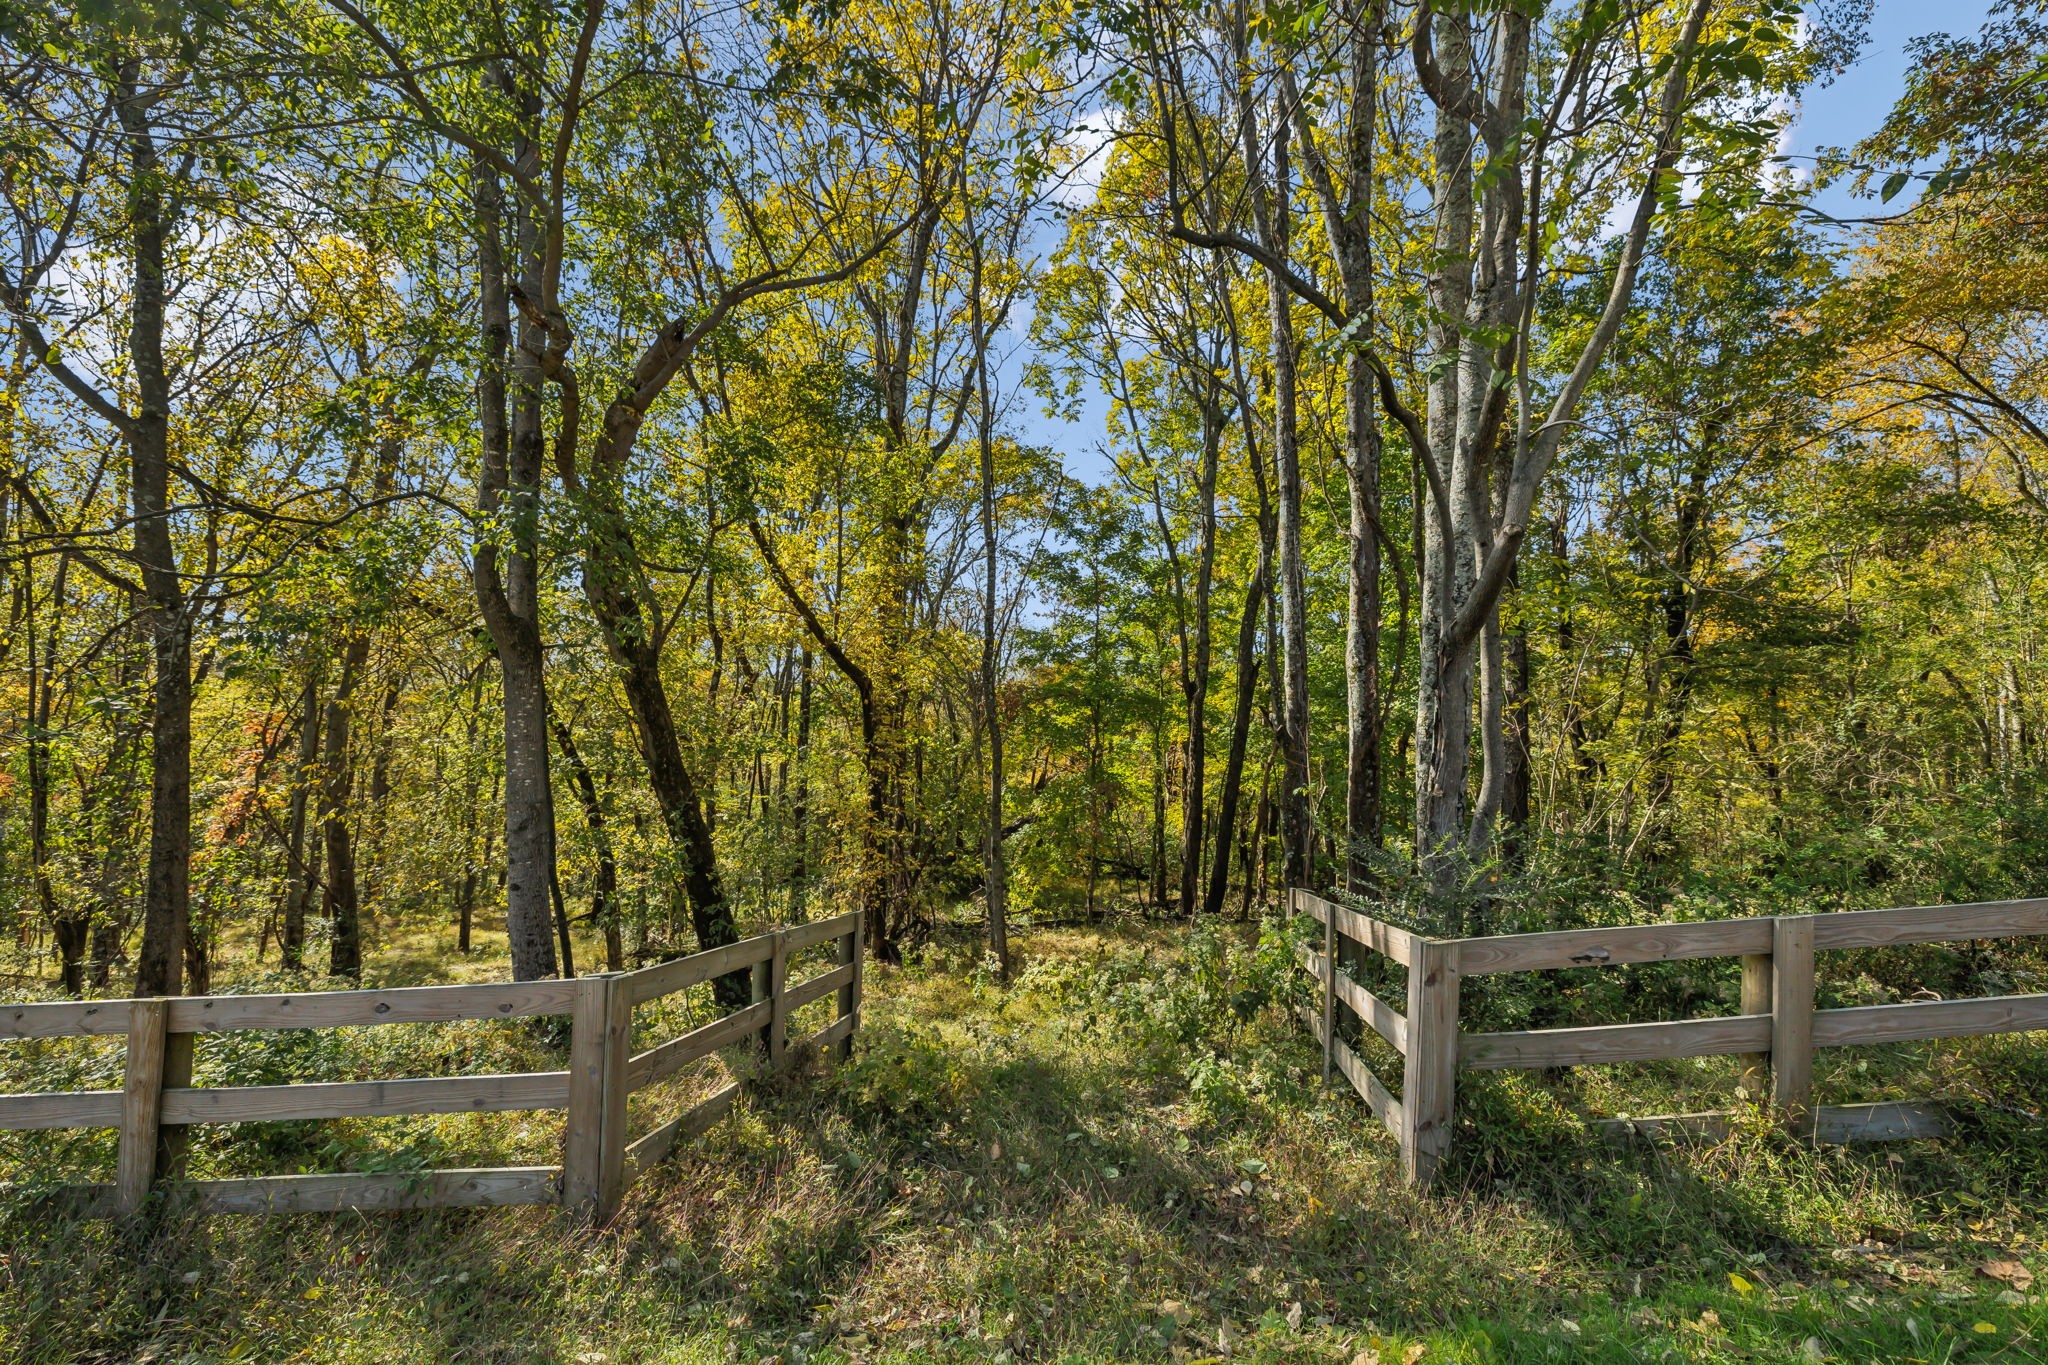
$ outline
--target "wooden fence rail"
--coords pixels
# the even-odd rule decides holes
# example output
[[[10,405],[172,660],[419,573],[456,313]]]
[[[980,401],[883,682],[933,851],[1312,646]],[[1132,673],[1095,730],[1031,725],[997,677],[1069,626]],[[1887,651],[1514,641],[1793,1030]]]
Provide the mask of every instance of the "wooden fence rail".
[[[780,1069],[795,1052],[815,1049],[846,1057],[858,1022],[863,969],[861,913],[787,928],[634,972],[547,981],[308,993],[0,1005],[0,1040],[125,1035],[124,1083],[120,1090],[0,1095],[0,1129],[117,1128],[116,1180],[77,1188],[91,1213],[128,1216],[143,1208],[154,1191],[177,1192],[215,1213],[560,1204],[598,1223],[610,1219],[633,1180],[681,1141],[701,1133],[730,1111],[741,1087],[736,1080],[636,1139],[629,1134],[627,1097],[714,1053],[755,1038],[768,1067]],[[177,1180],[188,1125],[515,1110],[565,1112],[562,1165],[358,1174],[310,1174],[210,1180]],[[572,1019],[567,1071],[253,1086],[192,1086],[194,1040],[215,1033],[570,1015]],[[743,970],[753,975],[752,1003],[637,1053],[631,1051],[634,1009]],[[794,1046],[786,1035],[792,1015],[829,995],[837,995],[834,1020]],[[805,980],[789,981],[791,958],[828,943],[837,947],[834,965]]]
[[[1816,1107],[1813,1095],[1814,1048],[2048,1029],[2048,993],[1815,1010],[1815,952],[2048,934],[2048,899],[1548,932],[1445,940],[1425,938],[1297,889],[1289,906],[1323,925],[1323,950],[1303,953],[1302,965],[1323,989],[1319,1008],[1305,1011],[1306,1022],[1324,1050],[1325,1081],[1341,1072],[1397,1139],[1408,1179],[1428,1185],[1450,1142],[1458,1070],[1541,1068],[1723,1055],[1744,1057],[1743,1087],[1751,1097],[1766,1098],[1790,1130],[1827,1142],[1935,1136],[1943,1130],[1940,1110],[1926,1102]],[[1539,1030],[1468,1033],[1459,1031],[1459,982],[1475,975],[1725,957],[1742,959],[1741,1012],[1735,1016]],[[1344,973],[1341,965],[1359,949],[1370,950],[1409,970],[1405,1016]],[[1402,1089],[1396,1097],[1345,1040],[1347,1014],[1384,1039],[1403,1059]],[[1729,1114],[1719,1112],[1611,1121],[1613,1131],[1646,1134],[1725,1132]]]

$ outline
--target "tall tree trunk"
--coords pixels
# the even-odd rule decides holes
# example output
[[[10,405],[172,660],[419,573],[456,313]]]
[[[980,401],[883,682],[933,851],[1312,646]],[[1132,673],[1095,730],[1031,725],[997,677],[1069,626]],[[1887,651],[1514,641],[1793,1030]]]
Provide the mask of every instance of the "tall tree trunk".
[[[1180,910],[1193,915],[1202,898],[1200,885],[1206,829],[1206,721],[1212,650],[1211,602],[1217,535],[1216,494],[1224,421],[1213,376],[1205,376],[1202,395],[1203,446],[1197,487],[1199,532],[1193,601],[1193,627],[1188,666],[1183,681],[1187,729],[1183,793]]]
[[[61,989],[70,996],[82,995],[85,982],[85,960],[90,945],[91,915],[87,902],[63,903],[56,893],[50,870],[50,801],[53,781],[51,739],[59,628],[64,618],[69,559],[60,559],[54,572],[51,599],[51,621],[46,637],[39,641],[32,580],[24,585],[27,699],[26,765],[29,789],[29,830],[31,870],[36,900],[53,933],[59,955]]]
[[[322,722],[320,699],[320,667],[310,661],[301,697],[299,746],[289,800],[289,820],[286,843],[288,880],[279,942],[283,968],[293,971],[303,968],[306,917],[315,886],[319,880],[307,850],[308,814],[319,778]]]
[[[980,511],[984,564],[980,682],[987,748],[988,778],[983,853],[988,944],[1001,978],[1007,980],[1010,968],[1007,911],[1007,879],[1003,833],[1005,800],[1004,739],[1000,692],[1000,642],[998,629],[999,541],[996,516],[994,429],[981,298],[980,239],[973,240],[974,265],[971,304],[978,392],[977,428],[980,486]]]
[[[1166,908],[1168,874],[1167,863],[1166,817],[1168,784],[1167,759],[1162,719],[1155,717],[1153,725],[1153,764],[1151,842],[1149,865],[1150,896],[1154,914],[1163,914]]]
[[[1448,508],[1425,498],[1425,549],[1419,572],[1421,587],[1420,659],[1415,732],[1415,852],[1434,893],[1448,895],[1457,881],[1465,835],[1465,799],[1473,700],[1473,652],[1452,636],[1451,624],[1465,598],[1473,567],[1466,551],[1475,532],[1469,460],[1459,461],[1465,348],[1463,330],[1471,296],[1472,170],[1473,135],[1463,110],[1439,101],[1434,121],[1434,267],[1430,280],[1432,320],[1428,338],[1432,376],[1428,392],[1428,441],[1435,468],[1466,474],[1448,493]],[[1462,98],[1469,88],[1471,70],[1470,19],[1461,13],[1428,15],[1444,83]]]
[[[338,682],[326,705],[322,728],[321,791],[321,821],[326,860],[322,908],[330,929],[328,975],[358,980],[361,975],[361,926],[354,836],[349,811],[354,769],[351,747],[355,695],[368,660],[371,642],[367,631],[351,629],[344,644]]]
[[[1372,858],[1381,841],[1383,772],[1379,654],[1383,612],[1379,504],[1381,438],[1377,415],[1378,374],[1368,353],[1369,335],[1348,349],[1345,370],[1345,467],[1349,511],[1345,656],[1347,735],[1345,814],[1341,867],[1344,886],[1357,893],[1374,882]],[[1350,78],[1340,165],[1335,171],[1318,147],[1309,116],[1289,72],[1281,73],[1280,93],[1300,137],[1311,180],[1321,204],[1326,236],[1342,283],[1344,315],[1362,326],[1372,319],[1375,305],[1372,237],[1375,133],[1379,109],[1377,53],[1384,3],[1368,0],[1363,12],[1350,20]]]
[[[531,357],[540,348],[526,336],[512,358],[511,276],[505,259],[502,193],[497,174],[481,156],[475,161],[483,346],[479,375],[482,447],[478,510],[487,527],[474,547],[472,573],[480,611],[492,639],[502,674],[507,931],[515,980],[555,976],[557,968],[550,893],[554,856],[543,652],[538,624],[538,540],[541,392]],[[515,214],[514,244],[523,262],[534,254],[531,214],[523,202]]]
[[[1257,688],[1259,615],[1267,589],[1269,554],[1263,550],[1248,589],[1237,638],[1236,691],[1226,766],[1217,815],[1217,832],[1203,910],[1210,915],[1220,914],[1227,894],[1231,845],[1237,822],[1245,756]]]
[[[569,769],[597,858],[589,917],[603,932],[608,971],[624,970],[623,944],[619,922],[616,861],[607,820],[592,772],[577,747],[569,724],[557,718],[554,722],[556,742]]]
[[[660,614],[638,586],[638,557],[621,498],[624,464],[639,431],[640,414],[626,403],[612,404],[592,455],[590,477],[574,483],[584,500],[583,588],[615,666],[615,675],[626,696],[656,804],[679,861],[698,951],[734,943],[739,936],[717,865],[712,829],[705,800],[687,765],[660,664]],[[713,987],[720,1004],[730,1009],[745,1007],[748,988],[745,972],[720,977]]]
[[[151,116],[155,93],[142,89],[139,58],[127,58],[119,68],[116,101],[128,157],[127,201],[133,271],[129,352],[139,404],[129,426],[135,553],[146,595],[154,668],[151,723],[151,834],[144,884],[142,941],[137,961],[136,995],[154,996],[182,994],[184,945],[189,911],[191,788],[192,626],[173,543],[169,490],[170,377],[163,351],[167,303],[165,265],[169,212]]]
[[[811,839],[809,797],[810,753],[813,697],[813,654],[807,643],[802,647],[799,658],[797,733],[795,752],[796,774],[791,810],[795,852],[791,875],[791,915],[798,922],[808,915],[809,856]]]
[[[1307,610],[1302,552],[1302,480],[1299,461],[1297,370],[1291,295],[1277,271],[1268,271],[1268,304],[1271,317],[1277,522],[1278,592],[1281,651],[1281,700],[1277,738],[1283,759],[1282,788],[1278,803],[1283,850],[1283,881],[1286,888],[1311,886],[1313,825],[1310,802]],[[1284,265],[1288,260],[1291,193],[1288,160],[1288,117],[1276,118],[1273,138],[1274,188],[1268,237],[1271,250]]]
[[[1696,678],[1695,645],[1698,603],[1694,571],[1705,555],[1708,469],[1719,428],[1713,421],[1706,424],[1705,448],[1697,454],[1674,510],[1674,543],[1669,580],[1656,605],[1663,641],[1652,665],[1657,673],[1647,767],[1646,824],[1642,842],[1646,863],[1654,867],[1667,861],[1676,850],[1677,752]]]

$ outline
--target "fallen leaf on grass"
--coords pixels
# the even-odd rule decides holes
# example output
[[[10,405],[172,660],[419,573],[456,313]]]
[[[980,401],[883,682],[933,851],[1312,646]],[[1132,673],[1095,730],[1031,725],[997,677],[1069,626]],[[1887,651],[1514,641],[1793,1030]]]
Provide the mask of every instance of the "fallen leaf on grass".
[[[1978,1272],[1985,1277],[2005,1283],[2013,1289],[2024,1292],[2033,1284],[2034,1276],[2030,1269],[2020,1261],[2008,1260],[1986,1261],[1978,1266]]]

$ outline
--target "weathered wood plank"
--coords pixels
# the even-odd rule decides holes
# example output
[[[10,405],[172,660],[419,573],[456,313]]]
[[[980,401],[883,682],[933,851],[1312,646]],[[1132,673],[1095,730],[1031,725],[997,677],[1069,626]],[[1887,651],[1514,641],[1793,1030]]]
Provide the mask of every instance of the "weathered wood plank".
[[[761,1001],[631,1057],[627,1064],[627,1089],[636,1090],[666,1078],[690,1063],[760,1031],[768,1021],[770,1009],[767,1001]]]
[[[1754,918],[1555,931],[1456,940],[1460,973],[1467,976],[1512,971],[1543,970],[1770,953],[1772,941],[1772,919]]]
[[[1320,1018],[1308,1007],[1302,1007],[1302,1016],[1319,1043],[1324,1047],[1336,1067],[1346,1078],[1374,1115],[1399,1142],[1403,1119],[1401,1102],[1395,1099],[1362,1058],[1339,1039],[1331,1039],[1322,1031]]]
[[[801,1047],[806,1050],[826,1051],[835,1045],[850,1040],[856,1023],[857,1015],[843,1015],[836,1018],[803,1041]]]
[[[569,1013],[573,1010],[575,982],[567,980],[538,981],[263,995],[190,997],[175,999],[170,1004],[169,1031],[175,1034],[244,1030],[355,1026],[525,1017]]]
[[[1815,980],[1814,961],[1815,946],[1813,917],[1778,917],[1774,922],[1773,942],[1771,1064],[1772,1102],[1795,1132],[1810,1131],[1813,1102],[1812,1066]]]
[[[556,1072],[237,1087],[174,1088],[163,1091],[162,1120],[167,1124],[206,1124],[448,1113],[560,1109],[568,1105],[570,1072]]]
[[[852,964],[843,964],[818,976],[786,988],[784,1004],[785,1015],[792,1015],[799,1009],[851,983],[853,976]]]
[[[2048,897],[2022,900],[1840,912],[1813,916],[1816,947],[1821,950],[1893,946],[1928,942],[1961,941],[2048,934]]]
[[[1371,918],[1307,892],[1297,892],[1299,906],[1319,922],[1329,924],[1343,937],[1379,952],[1404,966],[1410,965],[1417,944],[1426,940],[1399,927]]]
[[[125,1059],[123,1101],[115,1180],[116,1204],[122,1214],[134,1214],[142,1209],[156,1174],[165,1076],[168,1010],[166,999],[136,1000],[131,1011]]]
[[[54,1092],[0,1095],[0,1130],[10,1130],[120,1127],[124,1109],[124,1091],[106,1091]]]
[[[625,1149],[623,1163],[625,1184],[629,1186],[670,1152],[678,1142],[690,1140],[706,1131],[730,1112],[741,1091],[740,1083],[734,1082],[695,1104],[687,1111],[638,1139]]]
[[[766,960],[772,951],[774,935],[763,935],[638,970],[623,976],[629,998],[636,1005],[649,1002]]]
[[[858,929],[860,918],[859,911],[851,911],[830,919],[793,926],[783,931],[788,952],[794,953],[843,936]]]
[[[1407,1020],[1391,1006],[1340,971],[1326,977],[1327,961],[1323,955],[1312,950],[1304,950],[1302,965],[1340,1001],[1398,1051],[1406,1054],[1408,1034]]]
[[[1469,1070],[1524,1069],[1746,1053],[1771,1045],[1772,1016],[1754,1015],[1543,1030],[1464,1034],[1459,1043],[1460,1065]]]
[[[408,1173],[298,1175],[184,1182],[172,1187],[172,1193],[192,1196],[209,1213],[325,1212],[354,1209],[377,1210],[553,1204],[560,1202],[560,1171],[552,1166],[439,1170]]]
[[[1946,1136],[1950,1128],[1946,1108],[1938,1103],[1917,1101],[1876,1103],[1836,1106],[1821,1106],[1816,1112],[1816,1137],[1820,1142],[1839,1144],[1861,1141],[1914,1140]]]
[[[1814,1046],[1839,1046],[1972,1036],[2048,1029],[2048,993],[2015,996],[1905,1003],[1824,1010],[1813,1015],[1812,1040]]]
[[[1949,1125],[1944,1107],[1930,1102],[1890,1102],[1820,1107],[1814,1113],[1814,1138],[1828,1144],[1937,1138],[1947,1135]],[[1728,1110],[1596,1121],[1592,1127],[1609,1141],[1642,1138],[1671,1140],[1692,1139],[1721,1140],[1730,1132],[1732,1115]]]
[[[133,1000],[121,999],[89,1001],[18,1004],[0,1006],[0,1039],[24,1039],[121,1035],[129,1029]]]

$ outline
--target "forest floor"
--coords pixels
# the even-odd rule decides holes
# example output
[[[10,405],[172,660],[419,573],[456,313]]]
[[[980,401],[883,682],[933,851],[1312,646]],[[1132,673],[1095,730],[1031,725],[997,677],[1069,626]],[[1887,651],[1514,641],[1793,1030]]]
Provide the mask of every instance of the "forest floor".
[[[1348,1093],[1320,1089],[1317,1055],[1267,994],[1278,955],[1225,932],[1191,953],[1183,930],[1031,931],[1011,985],[991,981],[964,940],[900,970],[873,970],[859,1058],[760,1090],[727,1122],[644,1177],[611,1228],[586,1234],[545,1209],[199,1219],[170,1211],[149,1231],[62,1220],[29,1203],[0,1207],[0,1355],[11,1361],[828,1362],[1110,1361],[1411,1362],[2038,1361],[2048,1357],[2048,1198],[2048,1133],[2034,1120],[2048,1087],[2039,1039],[1994,1039],[1881,1064],[1955,1076],[1997,1077],[1999,1099],[1954,1140],[1850,1149],[1802,1147],[1756,1125],[1717,1145],[1615,1149],[1590,1136],[1578,1113],[1614,1105],[1606,1084],[1649,1089],[1636,1113],[1684,1103],[1685,1078],[1620,1067],[1571,1096],[1529,1081],[1484,1079],[1468,1088],[1448,1178],[1428,1197],[1403,1189],[1392,1143]]]

